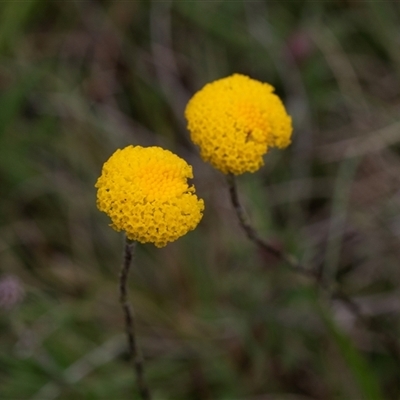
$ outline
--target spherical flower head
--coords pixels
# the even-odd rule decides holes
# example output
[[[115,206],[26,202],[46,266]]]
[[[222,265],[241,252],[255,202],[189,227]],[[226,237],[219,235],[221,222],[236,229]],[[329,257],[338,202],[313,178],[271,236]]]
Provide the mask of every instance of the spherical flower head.
[[[271,147],[284,148],[290,144],[291,140],[292,126],[291,119],[278,96],[273,93],[274,88],[270,85],[239,74],[234,75],[209,83],[193,96],[186,107],[185,114],[192,141],[200,147],[201,157],[225,174],[231,173],[237,175],[247,172],[255,172],[264,164],[263,157]]]
[[[143,243],[152,242],[158,247],[163,247],[169,242],[174,241],[196,227],[201,219],[204,208],[204,202],[195,195],[195,189],[187,183],[187,178],[193,178],[192,169],[185,161],[170,151],[155,147],[128,146],[122,150],[118,149],[103,166],[102,173],[95,185],[97,189],[97,207],[111,218],[111,227],[118,231],[125,231],[128,238]]]

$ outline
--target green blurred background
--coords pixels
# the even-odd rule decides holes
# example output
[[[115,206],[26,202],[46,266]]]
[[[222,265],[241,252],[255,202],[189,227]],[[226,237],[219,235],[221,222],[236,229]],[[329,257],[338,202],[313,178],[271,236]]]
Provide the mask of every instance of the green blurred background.
[[[273,84],[294,120],[293,144],[284,151],[270,151],[261,170],[238,178],[241,199],[256,228],[275,245],[294,254],[328,284],[339,284],[378,328],[399,338],[400,286],[400,7],[398,2],[344,0],[328,1],[62,1],[1,1],[0,6],[0,399],[138,399],[132,370],[128,364],[122,314],[118,302],[117,284],[124,238],[109,227],[109,219],[95,208],[95,183],[104,161],[117,149],[130,144],[159,145],[180,155],[193,165],[197,194],[207,202],[204,217],[197,229],[161,250],[151,245],[139,246],[130,282],[130,295],[136,311],[139,340],[145,357],[146,375],[155,399],[267,399],[398,399],[400,395],[400,368],[394,356],[382,344],[381,337],[365,327],[343,305],[269,255],[262,253],[242,234],[230,203],[224,176],[203,162],[189,139],[183,112],[189,97],[207,82],[238,72]]]

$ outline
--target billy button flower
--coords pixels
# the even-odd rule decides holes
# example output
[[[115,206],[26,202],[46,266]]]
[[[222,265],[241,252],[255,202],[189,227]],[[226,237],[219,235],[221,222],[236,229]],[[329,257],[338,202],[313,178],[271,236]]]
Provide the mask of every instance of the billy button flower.
[[[256,172],[263,164],[263,156],[271,147],[284,148],[290,144],[291,140],[292,127],[291,118],[287,113],[279,97],[273,93],[274,88],[270,85],[239,74],[234,75],[209,83],[193,96],[186,107],[185,114],[192,141],[200,147],[201,157],[225,174],[239,175],[245,172]]]
[[[196,227],[201,219],[204,208],[204,201],[196,197],[194,187],[188,185],[187,179],[193,178],[192,169],[185,161],[169,151],[156,147],[128,146],[122,150],[118,149],[103,166],[102,173],[96,183],[97,193],[97,207],[111,218],[111,227],[118,231],[125,231],[129,240],[145,243],[149,242],[153,243],[158,247],[163,247],[169,242],[174,241]]]

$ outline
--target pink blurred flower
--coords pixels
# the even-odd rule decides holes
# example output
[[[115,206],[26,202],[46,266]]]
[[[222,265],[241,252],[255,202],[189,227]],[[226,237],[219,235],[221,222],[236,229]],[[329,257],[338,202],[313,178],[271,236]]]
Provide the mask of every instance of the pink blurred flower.
[[[314,46],[312,41],[309,36],[305,31],[297,30],[292,33],[287,40],[286,44],[287,48],[288,55],[297,63],[301,63],[311,56],[314,50]]]
[[[22,283],[19,278],[13,275],[3,275],[0,279],[0,308],[6,310],[10,310],[23,300],[25,293]]]

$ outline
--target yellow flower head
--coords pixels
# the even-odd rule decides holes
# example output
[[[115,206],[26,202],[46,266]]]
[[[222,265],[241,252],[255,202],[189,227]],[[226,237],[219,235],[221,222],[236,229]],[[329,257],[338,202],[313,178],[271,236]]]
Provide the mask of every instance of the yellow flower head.
[[[234,75],[209,83],[193,96],[186,107],[185,114],[192,141],[200,147],[202,158],[225,174],[231,173],[237,175],[247,172],[256,172],[263,164],[263,156],[270,147],[286,148],[289,144],[292,131],[291,119],[278,96],[273,93],[274,89],[271,85],[254,80],[244,75],[234,74]]]
[[[187,178],[193,178],[192,169],[185,161],[169,151],[156,147],[128,146],[122,150],[118,149],[103,166],[102,173],[94,186],[98,189],[97,196],[97,207],[111,218],[111,227],[118,231],[124,230],[128,238],[143,243],[152,242],[158,247],[162,247],[184,235],[195,228],[201,219],[205,203],[194,194],[195,189],[187,183]]]

